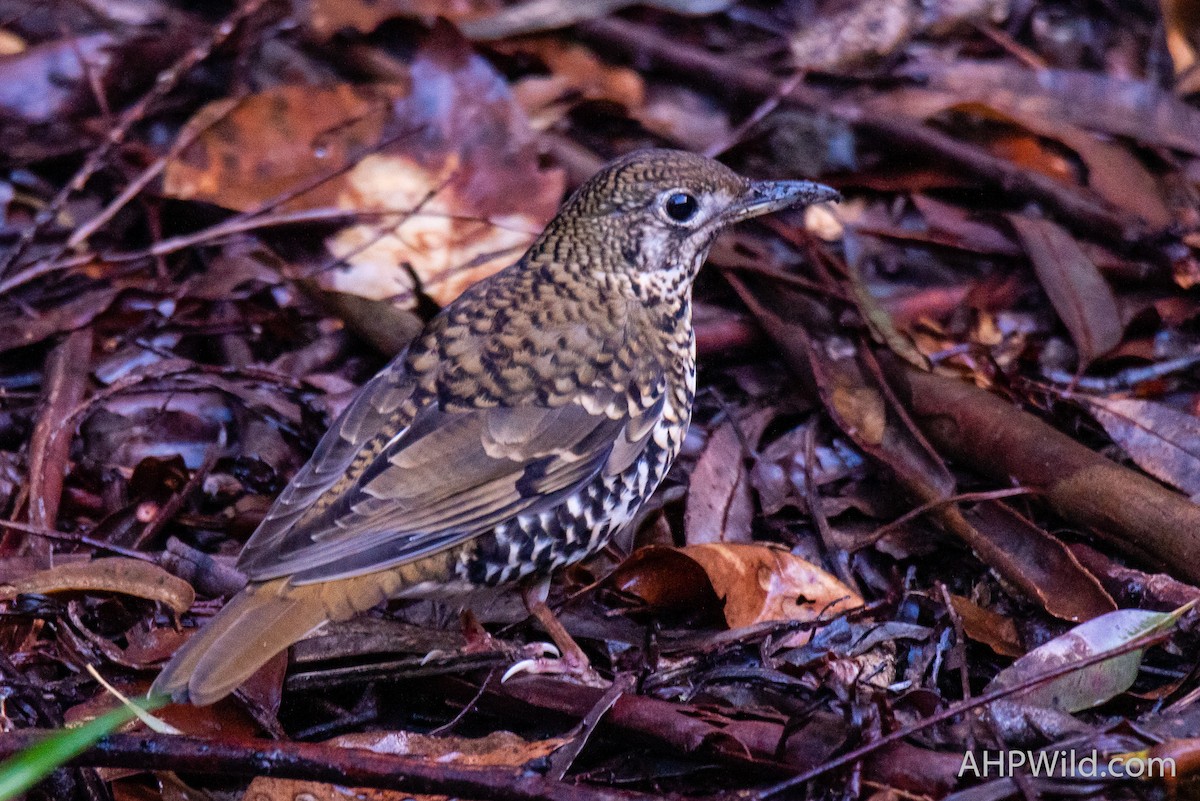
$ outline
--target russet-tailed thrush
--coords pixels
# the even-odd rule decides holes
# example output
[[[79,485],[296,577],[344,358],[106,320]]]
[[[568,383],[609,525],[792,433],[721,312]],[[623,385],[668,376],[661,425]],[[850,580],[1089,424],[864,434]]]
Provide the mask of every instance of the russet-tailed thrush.
[[[789,206],[835,200],[835,190],[807,181],[749,181],[716,161],[683,152],[648,149],[617,159],[580,187],[517,263],[470,288],[436,316],[410,346],[361,389],[278,499],[244,548],[238,564],[250,583],[174,655],[151,691],[206,705],[230,693],[272,657],[329,622],[345,620],[391,598],[449,598],[508,582],[538,578],[592,555],[634,516],[659,484],[678,452],[691,416],[696,372],[690,297],[693,281],[717,234],[732,223]]]

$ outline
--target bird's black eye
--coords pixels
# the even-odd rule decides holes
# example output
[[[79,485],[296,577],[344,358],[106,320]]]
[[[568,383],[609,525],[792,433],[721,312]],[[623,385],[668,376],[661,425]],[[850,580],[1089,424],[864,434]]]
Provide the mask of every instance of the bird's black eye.
[[[693,195],[685,192],[673,192],[665,198],[663,207],[666,214],[673,221],[683,223],[690,221],[696,214],[699,208],[699,203]]]

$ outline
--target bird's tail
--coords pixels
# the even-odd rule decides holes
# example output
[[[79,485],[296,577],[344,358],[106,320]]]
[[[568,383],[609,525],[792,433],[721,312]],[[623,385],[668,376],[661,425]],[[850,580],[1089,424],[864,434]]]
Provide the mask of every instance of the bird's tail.
[[[189,701],[198,705],[210,704],[229,694],[272,658],[332,619],[319,586],[289,587],[285,578],[258,584],[251,584],[231,599],[215,617],[177,651],[152,685],[151,694],[167,695],[179,702]]]

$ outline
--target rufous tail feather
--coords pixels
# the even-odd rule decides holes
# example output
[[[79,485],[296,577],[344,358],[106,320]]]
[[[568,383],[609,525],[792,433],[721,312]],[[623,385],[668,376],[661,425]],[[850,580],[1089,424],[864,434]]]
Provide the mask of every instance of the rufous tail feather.
[[[311,587],[286,587],[286,578],[247,587],[236,596],[176,653],[153,684],[151,694],[169,695],[176,701],[204,705],[215,702],[233,691],[273,657],[315,630],[330,619],[319,585]]]

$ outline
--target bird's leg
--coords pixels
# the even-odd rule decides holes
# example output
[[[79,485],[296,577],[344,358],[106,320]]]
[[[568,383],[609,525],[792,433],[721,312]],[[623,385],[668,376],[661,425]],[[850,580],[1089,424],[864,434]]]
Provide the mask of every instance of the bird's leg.
[[[522,589],[522,598],[528,611],[537,619],[561,653],[561,660],[573,667],[590,669],[590,662],[578,644],[561,623],[546,603],[549,591],[549,578],[544,578]]]
[[[515,664],[505,673],[504,680],[523,672],[534,673],[551,673],[565,675],[590,686],[609,686],[607,682],[594,671],[586,655],[546,603],[549,589],[549,577],[525,585],[522,589],[522,597],[528,612],[537,619],[562,655],[559,659],[536,658],[524,660]]]

